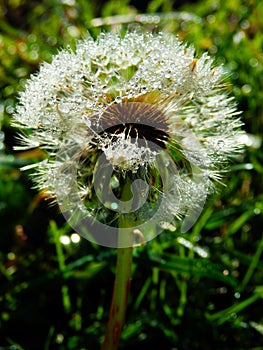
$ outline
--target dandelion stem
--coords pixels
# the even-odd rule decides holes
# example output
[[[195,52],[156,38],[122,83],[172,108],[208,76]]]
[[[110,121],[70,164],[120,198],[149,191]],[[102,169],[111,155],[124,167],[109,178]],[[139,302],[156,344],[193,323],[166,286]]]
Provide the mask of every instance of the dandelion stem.
[[[121,247],[123,239],[125,239],[125,245],[130,245],[126,248],[117,248],[117,258],[115,278],[114,287],[111,304],[109,317],[105,335],[101,350],[116,350],[119,344],[122,328],[124,323],[127,306],[132,272],[133,244],[133,238],[132,227],[131,229],[131,233],[128,238],[126,232],[124,235],[124,230],[132,226],[131,221],[127,216],[121,215],[119,223],[118,239]],[[126,183],[124,187],[122,199],[127,199],[130,194]],[[130,240],[130,244],[128,244],[127,239]]]
[[[113,350],[117,349],[120,340],[121,332],[124,322],[126,311],[128,299],[130,283],[131,278],[132,256],[133,248],[132,247],[128,248],[119,248],[117,251],[117,257],[116,274],[112,299],[109,318],[105,335],[101,350]]]

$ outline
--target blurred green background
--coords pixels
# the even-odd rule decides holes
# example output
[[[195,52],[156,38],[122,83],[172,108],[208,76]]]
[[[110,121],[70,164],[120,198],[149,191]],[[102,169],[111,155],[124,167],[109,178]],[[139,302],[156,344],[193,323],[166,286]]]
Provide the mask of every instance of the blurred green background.
[[[17,94],[31,73],[37,72],[42,61],[49,61],[59,48],[71,45],[89,31],[95,37],[101,31],[127,28],[127,21],[133,26],[142,24],[148,30],[162,30],[178,34],[180,38],[194,44],[199,55],[206,50],[229,70],[233,94],[238,102],[247,135],[245,153],[233,164],[219,193],[208,201],[200,218],[192,230],[186,233],[166,231],[147,245],[136,249],[134,254],[133,275],[128,311],[120,349],[183,349],[221,350],[236,349],[263,350],[263,259],[263,217],[263,157],[262,146],[263,124],[263,1],[219,0],[189,1],[156,0],[145,2],[136,1],[70,0],[0,0],[0,349],[46,350],[51,349],[98,349],[105,330],[113,287],[116,251],[92,244],[76,235],[64,221],[57,207],[50,206],[44,194],[35,192],[28,171],[22,173],[19,168],[38,159],[38,151],[13,152],[17,131],[9,125],[16,104]]]

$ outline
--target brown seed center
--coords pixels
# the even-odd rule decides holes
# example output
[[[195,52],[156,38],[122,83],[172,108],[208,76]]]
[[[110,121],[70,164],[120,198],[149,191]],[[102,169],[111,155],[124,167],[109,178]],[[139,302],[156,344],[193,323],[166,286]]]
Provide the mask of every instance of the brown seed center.
[[[114,138],[114,135],[124,134],[126,139],[136,140],[139,146],[144,146],[147,144],[150,148],[154,148],[154,145],[158,145],[159,147],[164,148],[167,140],[169,137],[167,118],[163,112],[157,107],[150,104],[137,102],[125,102],[118,104],[114,104],[107,108],[100,117],[94,116],[92,123],[92,128],[97,134],[101,135],[105,133]],[[150,144],[146,142],[150,140]]]

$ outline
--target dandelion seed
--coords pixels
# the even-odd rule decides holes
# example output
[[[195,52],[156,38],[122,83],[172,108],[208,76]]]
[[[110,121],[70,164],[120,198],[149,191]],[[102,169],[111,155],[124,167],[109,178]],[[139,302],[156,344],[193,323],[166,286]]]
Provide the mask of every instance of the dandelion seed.
[[[103,33],[95,41],[89,38],[77,43],[75,50],[68,49],[60,51],[51,62],[42,65],[38,74],[31,77],[20,96],[13,123],[17,127],[26,129],[20,139],[20,149],[39,147],[45,151],[47,159],[35,164],[35,181],[39,189],[44,189],[61,203],[63,209],[74,213],[76,222],[85,215],[113,227],[120,213],[132,213],[138,223],[135,229],[143,232],[145,241],[152,239],[159,231],[148,227],[166,222],[172,222],[173,218],[181,220],[185,217],[184,229],[188,229],[198,217],[208,194],[214,191],[214,182],[220,181],[229,158],[234,156],[241,148],[242,130],[235,103],[224,87],[224,73],[222,67],[214,67],[213,62],[206,53],[197,59],[194,55],[194,49],[182,43],[173,35],[130,32],[122,38],[117,34]],[[121,203],[121,193],[127,178],[131,183],[131,201]],[[110,187],[113,182],[118,185]],[[147,187],[141,184],[146,181]]]

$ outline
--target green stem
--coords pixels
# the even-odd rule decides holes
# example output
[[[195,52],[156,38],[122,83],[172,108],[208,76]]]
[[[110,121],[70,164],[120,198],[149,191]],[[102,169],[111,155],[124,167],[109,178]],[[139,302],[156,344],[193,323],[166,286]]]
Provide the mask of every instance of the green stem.
[[[117,248],[117,257],[116,272],[113,295],[111,305],[109,318],[105,335],[101,350],[116,350],[118,347],[121,333],[125,318],[126,311],[128,300],[129,291],[132,271],[132,259],[133,247],[127,248]]]
[[[124,323],[128,300],[132,271],[133,245],[133,238],[132,227],[130,235],[127,235],[127,229],[133,226],[127,215],[120,215],[118,237],[119,246],[123,246],[123,243],[129,247],[125,248],[117,248],[117,258],[115,278],[114,287],[111,304],[109,317],[105,335],[101,350],[116,350],[119,344],[122,328]],[[130,189],[129,182],[126,182],[123,190],[122,199],[123,200],[127,199],[130,195]]]

